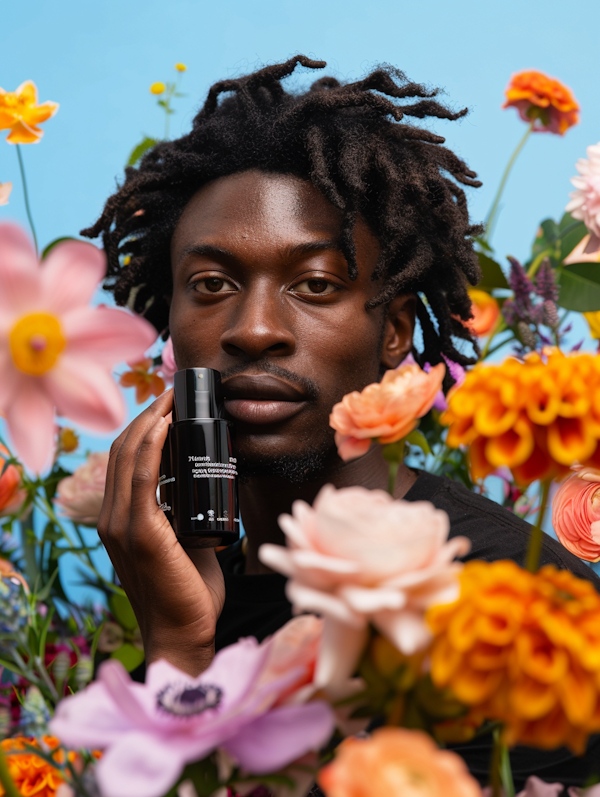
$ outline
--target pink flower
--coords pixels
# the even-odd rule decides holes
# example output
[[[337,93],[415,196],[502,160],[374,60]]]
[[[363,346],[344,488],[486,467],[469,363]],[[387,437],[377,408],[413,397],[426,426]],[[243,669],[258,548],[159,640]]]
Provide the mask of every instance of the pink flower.
[[[440,389],[445,372],[445,365],[441,362],[426,373],[417,364],[402,365],[397,369],[387,371],[380,383],[369,384],[362,392],[354,391],[344,396],[341,402],[335,405],[330,416],[330,426],[336,430],[335,440],[339,456],[346,461],[367,453],[372,440],[377,439],[382,445],[397,442],[411,432],[416,427],[416,420],[426,414],[431,408]]]
[[[109,457],[109,452],[95,452],[90,454],[85,463],[76,469],[73,475],[63,479],[58,483],[56,502],[61,507],[63,514],[74,523],[94,527],[96,526],[104,496],[107,469]]]
[[[558,488],[552,504],[552,523],[559,541],[574,555],[587,561],[600,562],[600,471],[588,467],[574,466],[575,473],[571,476]]]
[[[30,469],[39,472],[48,464],[53,450],[55,429],[54,411],[95,432],[105,433],[119,426],[125,418],[125,406],[122,394],[111,375],[111,367],[116,363],[140,357],[156,338],[156,333],[149,323],[122,310],[89,307],[88,304],[105,273],[105,256],[89,243],[69,241],[57,245],[40,265],[30,242],[23,230],[14,224],[0,223],[0,409],[4,414],[17,454]]]
[[[159,372],[167,383],[171,384],[175,373],[178,369],[175,361],[173,347],[172,339],[169,337],[165,343],[161,353],[162,363],[159,369]]]
[[[0,206],[7,205],[9,200],[10,195],[12,190],[12,182],[5,183],[0,183]]]
[[[303,666],[284,669],[278,675],[273,669],[274,637],[260,645],[252,638],[244,639],[218,653],[209,668],[195,679],[162,660],[149,666],[145,685],[132,682],[119,661],[110,660],[101,665],[98,680],[82,691],[60,702],[51,724],[52,730],[66,745],[77,748],[84,746],[105,751],[96,768],[100,791],[112,797],[160,797],[175,783],[187,763],[203,759],[219,747],[249,774],[262,774],[277,771],[311,750],[321,747],[330,737],[334,723],[332,710],[325,702],[315,701],[302,705],[276,704],[302,674]]]
[[[426,608],[435,603],[454,600],[458,593],[457,575],[461,565],[452,559],[469,551],[469,541],[462,536],[447,541],[449,526],[447,515],[428,503],[395,501],[386,492],[355,487],[338,490],[327,484],[319,493],[312,508],[303,501],[293,502],[293,515],[280,515],[279,523],[287,538],[288,548],[267,544],[260,547],[259,556],[264,564],[288,576],[287,594],[296,612],[309,611],[323,615],[325,622],[315,680],[317,686],[337,684],[352,675],[364,644],[369,621],[402,652],[408,655],[423,647],[431,637],[423,617]]]
[[[579,176],[574,177],[570,180],[577,190],[570,194],[571,201],[567,204],[566,209],[575,219],[582,220],[590,232],[600,238],[600,142],[596,145],[589,146],[586,151],[589,159],[581,158],[577,161],[576,166]]]

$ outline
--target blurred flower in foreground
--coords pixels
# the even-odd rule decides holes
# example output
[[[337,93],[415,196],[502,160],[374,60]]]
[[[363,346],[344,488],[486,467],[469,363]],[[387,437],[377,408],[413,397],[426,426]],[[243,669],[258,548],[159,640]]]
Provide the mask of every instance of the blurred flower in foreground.
[[[458,700],[470,707],[476,721],[497,720],[503,723],[504,742],[509,745],[518,743],[550,750],[565,744],[577,754],[583,753],[588,735],[600,730],[600,597],[591,582],[548,564],[534,575],[520,568],[512,561],[473,561],[465,564],[461,576],[461,592],[458,600],[448,605],[432,607],[426,616],[435,637],[431,651],[431,678],[437,686],[450,688]]]
[[[15,144],[22,144],[37,143],[43,135],[43,131],[39,128],[40,124],[46,121],[56,113],[59,107],[58,103],[48,101],[38,105],[38,94],[36,85],[31,81],[25,81],[13,92],[8,92],[0,87],[0,130],[10,129],[10,133],[7,138],[7,142]]]
[[[552,503],[552,525],[560,542],[574,555],[587,561],[600,562],[600,471],[592,468],[575,467],[576,473],[559,486]]]
[[[387,371],[380,383],[374,383],[364,388],[362,392],[354,391],[344,396],[341,402],[334,406],[330,416],[330,426],[336,430],[335,440],[340,458],[346,461],[365,454],[374,440],[385,445],[399,441],[415,428],[417,419],[423,416],[430,410],[441,387],[446,368],[441,362],[427,373],[417,365],[402,365],[396,369]]]
[[[132,370],[122,374],[119,381],[122,386],[128,388],[135,387],[136,391],[136,403],[141,404],[147,401],[151,395],[157,397],[163,393],[165,389],[165,382],[156,372],[151,370],[153,363],[152,358],[145,358],[140,361],[128,364]]]
[[[145,685],[132,682],[119,661],[110,660],[101,665],[98,680],[84,690],[60,702],[50,726],[68,746],[107,748],[96,769],[101,792],[116,797],[160,797],[176,782],[186,763],[203,759],[218,747],[226,752],[246,773],[259,774],[277,771],[312,749],[318,749],[329,739],[334,727],[333,711],[321,700],[299,705],[288,703],[276,705],[295,684],[303,681],[303,667],[276,667],[271,650],[277,635],[259,645],[253,638],[247,638],[219,651],[206,671],[195,679],[162,660],[149,665]]]
[[[600,238],[600,142],[596,145],[589,146],[586,151],[589,159],[581,158],[577,161],[576,166],[579,176],[574,177],[570,180],[577,190],[570,194],[571,201],[567,205],[565,210],[570,213],[576,219],[583,221],[588,230],[596,236]]]
[[[5,183],[0,183],[0,206],[7,205],[9,201],[9,199],[12,189],[12,182]]]
[[[21,469],[14,465],[9,465],[0,478],[0,516],[13,514],[18,512],[24,501],[27,495],[26,491],[21,488]],[[9,457],[9,453],[5,447],[0,444],[0,471],[3,469],[7,458]]]
[[[174,375],[178,369],[175,360],[172,339],[169,337],[165,343],[161,353],[162,362],[159,368],[159,372],[167,384],[172,384]]]
[[[462,565],[452,560],[468,552],[470,545],[465,537],[456,537],[448,541],[449,525],[447,515],[428,503],[395,501],[386,492],[356,487],[337,490],[328,484],[320,491],[312,507],[302,501],[294,501],[291,515],[280,515],[279,522],[287,538],[289,548],[268,544],[260,546],[259,557],[264,564],[289,577],[286,592],[296,612],[309,611],[324,616],[325,624],[315,682],[322,687],[349,677],[353,672],[366,641],[369,621],[403,653],[411,654],[428,643],[430,636],[424,621],[424,611],[429,605],[454,599],[458,592],[457,576]]]
[[[38,797],[55,797],[56,791],[63,782],[61,772],[35,753],[26,752],[26,745],[40,747],[39,742],[34,738],[23,736],[6,739],[0,743],[2,749],[6,755],[10,774],[20,794]],[[50,736],[43,736],[42,741],[46,751],[56,749],[60,743],[57,738]],[[57,763],[64,761],[64,752],[60,750],[55,753]],[[75,760],[75,753],[69,753],[69,760]],[[3,789],[0,794],[5,794]]]
[[[154,342],[156,334],[150,323],[125,311],[103,307],[94,308],[87,306],[105,272],[105,256],[92,244],[76,241],[63,242],[53,248],[41,266],[26,234],[16,224],[0,224],[0,385],[0,409],[4,414],[17,455],[32,470],[39,472],[49,463],[54,445],[55,431],[54,411],[93,431],[105,433],[120,425],[125,417],[125,401],[111,374],[112,366],[124,360],[139,357]]]
[[[369,739],[348,738],[338,747],[334,761],[323,768],[318,775],[318,783],[327,797],[379,797],[397,795],[404,797],[425,797],[442,794],[446,797],[479,797],[481,793],[480,785],[470,774],[462,758],[454,752],[439,749],[430,737],[422,731],[399,728],[383,728],[374,731]]]
[[[166,88],[164,82],[154,82],[150,87],[150,92],[155,95],[159,95],[165,92]]]
[[[563,135],[565,131],[579,122],[579,106],[571,90],[559,81],[535,70],[527,70],[513,75],[505,91],[506,101],[502,108],[515,107],[523,121],[533,124],[533,132],[548,132]]]
[[[109,457],[109,452],[94,452],[89,455],[85,463],[76,469],[72,476],[68,476],[60,481],[57,488],[56,503],[60,505],[63,514],[74,523],[92,527],[96,527],[104,496],[107,469]]]
[[[446,443],[451,447],[468,445],[471,474],[474,480],[483,479],[501,466],[508,466],[518,484],[527,485],[539,479],[553,478],[567,473],[574,462],[594,465],[600,456],[600,357],[585,353],[565,355],[557,349],[546,349],[542,357],[536,353],[529,354],[523,361],[511,357],[498,365],[477,364],[467,375],[463,384],[451,390],[448,396],[448,409],[441,420],[450,426]]]
[[[500,315],[500,309],[497,301],[488,293],[484,291],[475,289],[469,289],[469,296],[472,303],[471,310],[474,317],[463,323],[469,328],[472,333],[478,337],[483,337],[489,334],[496,325]]]

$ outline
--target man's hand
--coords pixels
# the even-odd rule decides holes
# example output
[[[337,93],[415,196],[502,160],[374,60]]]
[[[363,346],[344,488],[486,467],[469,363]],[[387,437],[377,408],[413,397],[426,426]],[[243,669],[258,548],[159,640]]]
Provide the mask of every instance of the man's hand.
[[[214,655],[214,640],[216,623],[223,606],[225,596],[224,579],[213,549],[202,549],[187,553],[178,542],[172,527],[157,504],[156,495],[162,451],[169,425],[166,418],[172,407],[172,391],[168,391],[137,417],[113,443],[108,466],[105,495],[98,524],[98,531],[138,620],[148,664],[162,657],[183,671],[196,675],[206,669]]]

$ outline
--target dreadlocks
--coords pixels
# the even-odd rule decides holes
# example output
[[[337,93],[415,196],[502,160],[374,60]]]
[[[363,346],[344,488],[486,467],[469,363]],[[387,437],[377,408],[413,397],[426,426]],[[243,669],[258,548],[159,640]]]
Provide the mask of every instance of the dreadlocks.
[[[482,230],[469,222],[465,193],[459,185],[480,186],[475,174],[450,150],[442,146],[444,138],[403,120],[408,117],[456,120],[466,114],[466,109],[455,113],[433,99],[438,92],[409,81],[401,72],[385,64],[361,80],[343,85],[330,76],[319,79],[307,92],[296,94],[284,91],[281,81],[299,65],[318,70],[327,64],[299,55],[284,63],[268,66],[242,78],[220,81],[211,87],[204,106],[194,119],[192,131],[179,139],[158,144],[144,156],[138,168],[127,167],[124,184],[108,200],[99,221],[81,234],[91,237],[102,236],[109,263],[105,287],[113,293],[118,304],[128,304],[162,330],[167,326],[171,283],[169,247],[173,232],[188,201],[204,185],[214,179],[251,169],[290,174],[309,180],[342,213],[341,244],[351,280],[358,276],[353,231],[358,214],[364,218],[380,244],[380,256],[372,279],[382,279],[382,288],[366,308],[384,304],[403,291],[419,293],[418,311],[425,351],[414,354],[420,362],[439,363],[443,355],[464,365],[474,361],[456,349],[452,336],[474,342],[463,322],[471,317],[467,283],[476,284],[480,276],[471,238]]]

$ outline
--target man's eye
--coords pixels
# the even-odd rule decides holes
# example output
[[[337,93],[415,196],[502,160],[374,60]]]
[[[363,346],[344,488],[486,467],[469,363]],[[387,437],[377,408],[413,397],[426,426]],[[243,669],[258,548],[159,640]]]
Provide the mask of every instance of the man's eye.
[[[314,295],[328,295],[338,290],[338,287],[332,283],[322,279],[313,278],[304,281],[296,285],[292,290],[296,293],[302,293]]]
[[[235,285],[226,279],[217,277],[208,277],[194,282],[194,289],[198,292],[206,294],[214,294],[228,292],[237,290]]]

